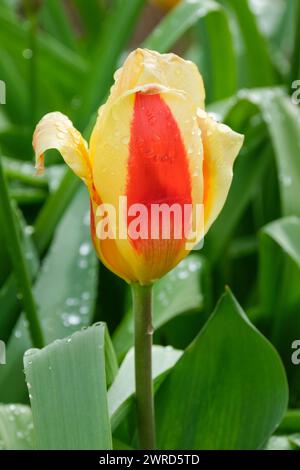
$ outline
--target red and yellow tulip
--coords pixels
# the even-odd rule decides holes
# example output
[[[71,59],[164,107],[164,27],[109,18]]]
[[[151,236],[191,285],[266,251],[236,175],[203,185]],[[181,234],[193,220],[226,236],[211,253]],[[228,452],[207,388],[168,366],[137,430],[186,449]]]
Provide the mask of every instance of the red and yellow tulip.
[[[243,137],[226,126],[217,122],[204,111],[205,93],[202,78],[194,64],[173,54],[161,54],[147,50],[138,49],[130,54],[121,69],[116,72],[115,81],[107,101],[99,110],[97,121],[88,145],[67,117],[58,112],[48,114],[41,119],[36,128],[33,139],[38,172],[43,169],[44,152],[51,148],[57,148],[69,166],[85,183],[89,191],[91,202],[91,232],[96,252],[105,265],[119,276],[129,282],[149,283],[163,276],[188,254],[184,236],[180,239],[135,239],[131,237],[99,239],[96,234],[96,228],[99,221],[97,206],[102,203],[118,207],[120,196],[127,196],[128,207],[138,203],[148,207],[154,204],[191,204],[193,212],[197,204],[204,204],[204,225],[191,227],[196,232],[195,243],[209,228],[223,207],[231,184],[233,163],[242,145]],[[110,219],[111,229],[115,232],[119,223]]]

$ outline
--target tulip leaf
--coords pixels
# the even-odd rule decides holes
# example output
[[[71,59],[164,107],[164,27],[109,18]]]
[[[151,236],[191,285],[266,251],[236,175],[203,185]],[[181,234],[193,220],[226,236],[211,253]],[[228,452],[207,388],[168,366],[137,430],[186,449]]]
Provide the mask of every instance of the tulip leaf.
[[[196,61],[203,75],[206,92],[206,101],[209,102],[220,100],[235,94],[237,89],[238,71],[237,59],[232,32],[230,25],[230,19],[226,10],[222,8],[218,8],[203,17],[203,21],[199,21],[196,28],[196,37],[199,42],[199,48],[198,53],[202,59]],[[220,54],[220,35],[222,38],[222,54]],[[216,36],[216,28],[220,34]],[[226,74],[223,73],[226,68]]]
[[[260,111],[269,131],[273,146],[277,165],[283,215],[300,215],[300,206],[298,203],[298,189],[300,185],[300,162],[299,158],[300,136],[300,111],[297,106],[293,105],[289,97],[280,88],[260,88],[262,89],[244,90],[240,91],[237,98],[234,98],[228,101],[223,117],[228,116],[232,119],[232,116],[236,113],[238,119],[241,102],[246,101],[256,106]]]
[[[294,450],[292,444],[289,439],[289,436],[283,436],[279,435],[279,436],[276,435],[271,437],[264,448],[266,450],[276,451],[283,450]]]
[[[235,174],[230,192],[223,211],[209,233],[204,248],[211,261],[217,260],[225,246],[245,208],[250,202],[255,189],[264,175],[270,161],[271,151],[270,146],[262,139],[263,135],[258,139],[249,133],[251,128],[239,128],[243,122],[249,123],[253,116],[253,105],[258,110],[268,129],[274,151],[282,209],[283,215],[300,215],[298,200],[298,188],[300,184],[300,165],[299,160],[300,134],[300,110],[290,102],[289,97],[281,90],[277,88],[260,88],[262,89],[244,90],[240,91],[237,98],[226,100],[210,108],[217,116],[218,120],[226,120],[235,129],[248,134],[245,149],[246,155],[240,155],[234,169]],[[251,146],[247,155],[247,141]],[[274,209],[280,212],[280,206]],[[218,236],[222,229],[222,237]]]
[[[47,180],[45,176],[41,176],[38,178],[36,178],[34,164],[27,162],[23,162],[18,159],[15,159],[3,156],[2,159],[3,164],[6,175],[9,180],[17,180],[25,184],[36,187],[47,188]]]
[[[128,2],[125,9],[123,0],[116,0],[114,6],[106,16],[102,25],[101,32],[97,45],[93,51],[89,71],[83,91],[83,100],[78,115],[78,123],[80,127],[85,127],[92,113],[95,112],[105,95],[111,83],[113,73],[115,69],[117,61],[121,53],[124,44],[131,34],[132,29],[146,0],[132,0]],[[114,31],[114,40],[111,42],[111,32]]]
[[[35,349],[28,350],[24,357],[25,372],[32,410],[33,420],[38,448],[47,450],[60,449],[70,450],[95,449],[112,449],[112,444],[107,401],[106,382],[106,366],[111,360],[114,364],[114,356],[110,357],[111,347],[106,351],[109,339],[105,324],[101,323],[87,329],[75,333],[70,337],[55,341],[41,350]]]
[[[270,148],[264,145],[261,138],[252,145],[241,151],[234,168],[234,176],[230,190],[227,199],[220,215],[208,233],[205,239],[204,249],[204,253],[208,256],[210,261],[215,264],[220,258],[224,252],[226,246],[230,240],[245,210],[250,203],[252,198],[263,179],[269,166],[271,158],[271,153]]]
[[[42,32],[37,36],[37,47],[39,51],[37,59],[39,74],[39,79],[45,84],[54,83],[61,88],[63,87],[68,95],[74,91],[79,84],[83,74],[86,70],[86,60],[78,54],[67,47],[50,35]],[[0,15],[0,40],[1,44],[5,44],[5,49],[14,60],[14,64],[19,59],[18,65],[26,71],[26,63],[22,54],[28,47],[28,23],[20,22],[19,15],[12,15],[4,9],[1,8]],[[48,99],[43,88],[43,103]],[[24,109],[18,107],[19,112],[26,112],[26,105]]]
[[[113,431],[121,421],[129,406],[130,400],[133,396],[135,391],[134,364],[134,350],[132,347],[126,355],[122,363],[113,383],[108,391],[108,403],[112,429]],[[168,346],[165,347],[154,345],[152,349],[152,376],[154,381],[156,379],[155,387],[158,387],[158,378],[168,370],[173,367],[183,352]]]
[[[155,50],[162,53],[167,51],[172,48],[173,44],[190,28],[198,22],[200,18],[204,17],[210,13],[223,10],[219,4],[213,0],[196,0],[192,2],[184,0],[167,15],[164,18],[159,24],[151,33],[145,41],[143,45],[144,47]]]
[[[206,325],[185,352],[170,372],[159,389],[156,399],[156,407],[158,446],[163,449],[257,449],[261,447],[279,424],[286,409],[288,396],[287,384],[283,367],[277,353],[270,343],[252,326],[229,290],[221,299]]]
[[[28,450],[33,449],[34,443],[32,416],[30,407],[28,406],[16,404],[11,404],[7,405],[0,405],[0,450]]]
[[[293,352],[292,344],[294,340],[300,338],[300,321],[299,317],[300,299],[299,285],[300,281],[300,219],[296,217],[287,217],[271,223],[264,227],[261,232],[260,261],[260,289],[262,309],[266,319],[268,334],[282,356],[286,368],[291,390],[290,399],[293,406],[300,406],[299,366],[291,361]]]
[[[0,323],[1,339],[7,341],[16,322],[17,322],[20,312],[19,297],[20,297],[15,276],[13,272],[10,272],[0,290],[0,309],[1,313],[0,318]],[[39,259],[32,239],[31,232],[32,227],[26,227],[26,223],[21,212],[13,207],[15,214],[14,214],[19,227],[21,246],[28,264],[28,266],[31,277],[35,276],[39,268]],[[1,259],[5,262],[4,258]],[[4,220],[2,223],[6,223]]]
[[[239,53],[240,58],[239,63],[240,87],[249,87],[268,86],[276,84],[276,74],[274,64],[272,63],[271,56],[266,39],[259,29],[257,24],[257,20],[255,16],[251,11],[249,4],[249,0],[220,0],[222,4],[229,8],[234,14],[238,28],[238,34],[235,30],[242,52]]]
[[[172,319],[181,314],[193,311],[198,311],[203,307],[205,302],[203,289],[205,281],[205,277],[206,267],[204,258],[200,257],[195,254],[193,254],[184,260],[173,270],[155,284],[153,298],[153,325],[154,329],[158,329]],[[118,356],[123,356],[130,348],[133,344],[134,340],[134,328],[132,311],[129,310],[113,335],[113,343]]]
[[[83,187],[77,194],[67,211],[57,229],[54,241],[49,252],[44,260],[33,289],[36,301],[39,307],[38,313],[45,339],[47,344],[56,339],[64,337],[84,326],[88,326],[93,318],[94,302],[96,293],[97,273],[97,261],[91,246],[89,227],[88,198],[86,191]],[[22,368],[22,357],[25,350],[31,347],[31,343],[28,333],[28,327],[22,315],[15,327],[7,346],[7,365],[0,370],[0,398],[2,402],[23,401],[26,393]]]
[[[43,4],[40,12],[39,13],[39,17],[44,28],[48,32],[54,37],[61,43],[70,48],[70,50],[76,50],[75,34],[68,20],[68,18],[64,9],[58,0],[49,0]]]
[[[280,190],[283,215],[296,215],[300,216],[300,210],[298,194],[300,183],[300,162],[299,158],[300,140],[300,111],[298,107],[293,105],[289,97],[281,91],[277,91],[266,95],[265,99],[261,100],[260,95],[256,98],[256,94],[253,100],[259,99],[263,115],[268,127],[274,148],[278,172]]]

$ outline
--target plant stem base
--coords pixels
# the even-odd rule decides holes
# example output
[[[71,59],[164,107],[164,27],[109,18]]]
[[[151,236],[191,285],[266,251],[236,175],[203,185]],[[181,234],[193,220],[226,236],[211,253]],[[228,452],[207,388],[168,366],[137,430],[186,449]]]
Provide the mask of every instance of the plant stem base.
[[[138,284],[132,284],[133,307],[135,322],[135,373],[136,391],[137,411],[139,442],[141,448],[147,450],[155,449],[155,430],[154,407],[153,393],[152,372],[152,337],[153,333],[152,322],[152,286],[142,286]]]

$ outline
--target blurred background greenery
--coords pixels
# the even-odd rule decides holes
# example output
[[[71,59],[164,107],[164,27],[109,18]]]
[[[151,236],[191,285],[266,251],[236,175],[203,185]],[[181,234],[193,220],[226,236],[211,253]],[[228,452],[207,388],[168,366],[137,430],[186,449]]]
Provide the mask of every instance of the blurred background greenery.
[[[57,152],[48,152],[46,176],[35,178],[33,165],[32,132],[37,122],[45,113],[58,110],[68,115],[87,139],[99,105],[105,100],[113,80],[113,74],[131,49],[140,46],[163,52],[173,51],[195,62],[203,75],[207,94],[206,104],[209,112],[246,136],[243,149],[235,164],[232,188],[221,215],[206,237],[203,250],[192,254],[187,265],[182,265],[160,282],[155,293],[155,343],[183,349],[189,344],[210,315],[227,283],[251,320],[275,346],[283,360],[289,380],[291,412],[300,432],[300,367],[291,362],[292,342],[300,338],[300,113],[297,102],[300,74],[300,2],[296,0],[185,0],[169,10],[158,5],[165,2],[147,2],[143,0],[0,0],[0,78],[6,85],[6,103],[0,105],[0,135],[1,159],[7,181],[26,269],[29,269],[38,316],[46,343],[65,336],[98,320],[106,321],[120,361],[132,345],[133,335],[128,287],[98,263],[92,250],[89,235],[88,197],[80,182],[66,168]],[[27,322],[22,310],[26,302],[22,277],[12,262],[7,235],[8,222],[0,200],[0,338],[7,342],[7,365],[0,368],[0,399],[2,403],[27,402],[27,394],[23,374],[22,355],[32,345]]]

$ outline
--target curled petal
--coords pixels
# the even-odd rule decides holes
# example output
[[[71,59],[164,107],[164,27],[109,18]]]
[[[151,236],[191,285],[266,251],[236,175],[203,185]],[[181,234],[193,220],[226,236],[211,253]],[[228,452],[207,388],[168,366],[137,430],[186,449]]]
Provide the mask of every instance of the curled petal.
[[[108,106],[116,99],[127,91],[151,83],[155,83],[171,89],[178,89],[190,95],[197,107],[204,108],[205,94],[204,86],[202,77],[195,64],[172,53],[164,54],[160,54],[157,52],[146,49],[138,49],[129,54],[122,68],[115,73],[115,83],[112,87],[110,97],[108,101]]]
[[[223,207],[229,191],[233,175],[233,164],[243,144],[244,136],[235,132],[229,127],[216,121],[210,116],[202,110],[197,110],[198,120],[201,130],[204,155],[203,161],[204,195],[203,193],[205,233],[217,217]]]
[[[79,177],[86,183],[88,187],[91,187],[91,167],[88,152],[88,147],[86,142],[81,135],[79,131],[75,129],[68,117],[59,112],[52,112],[44,116],[37,125],[33,137],[33,146],[35,151],[36,161],[36,168],[38,175],[44,171],[44,152],[50,149],[57,149],[61,154],[65,161],[75,174]]]

